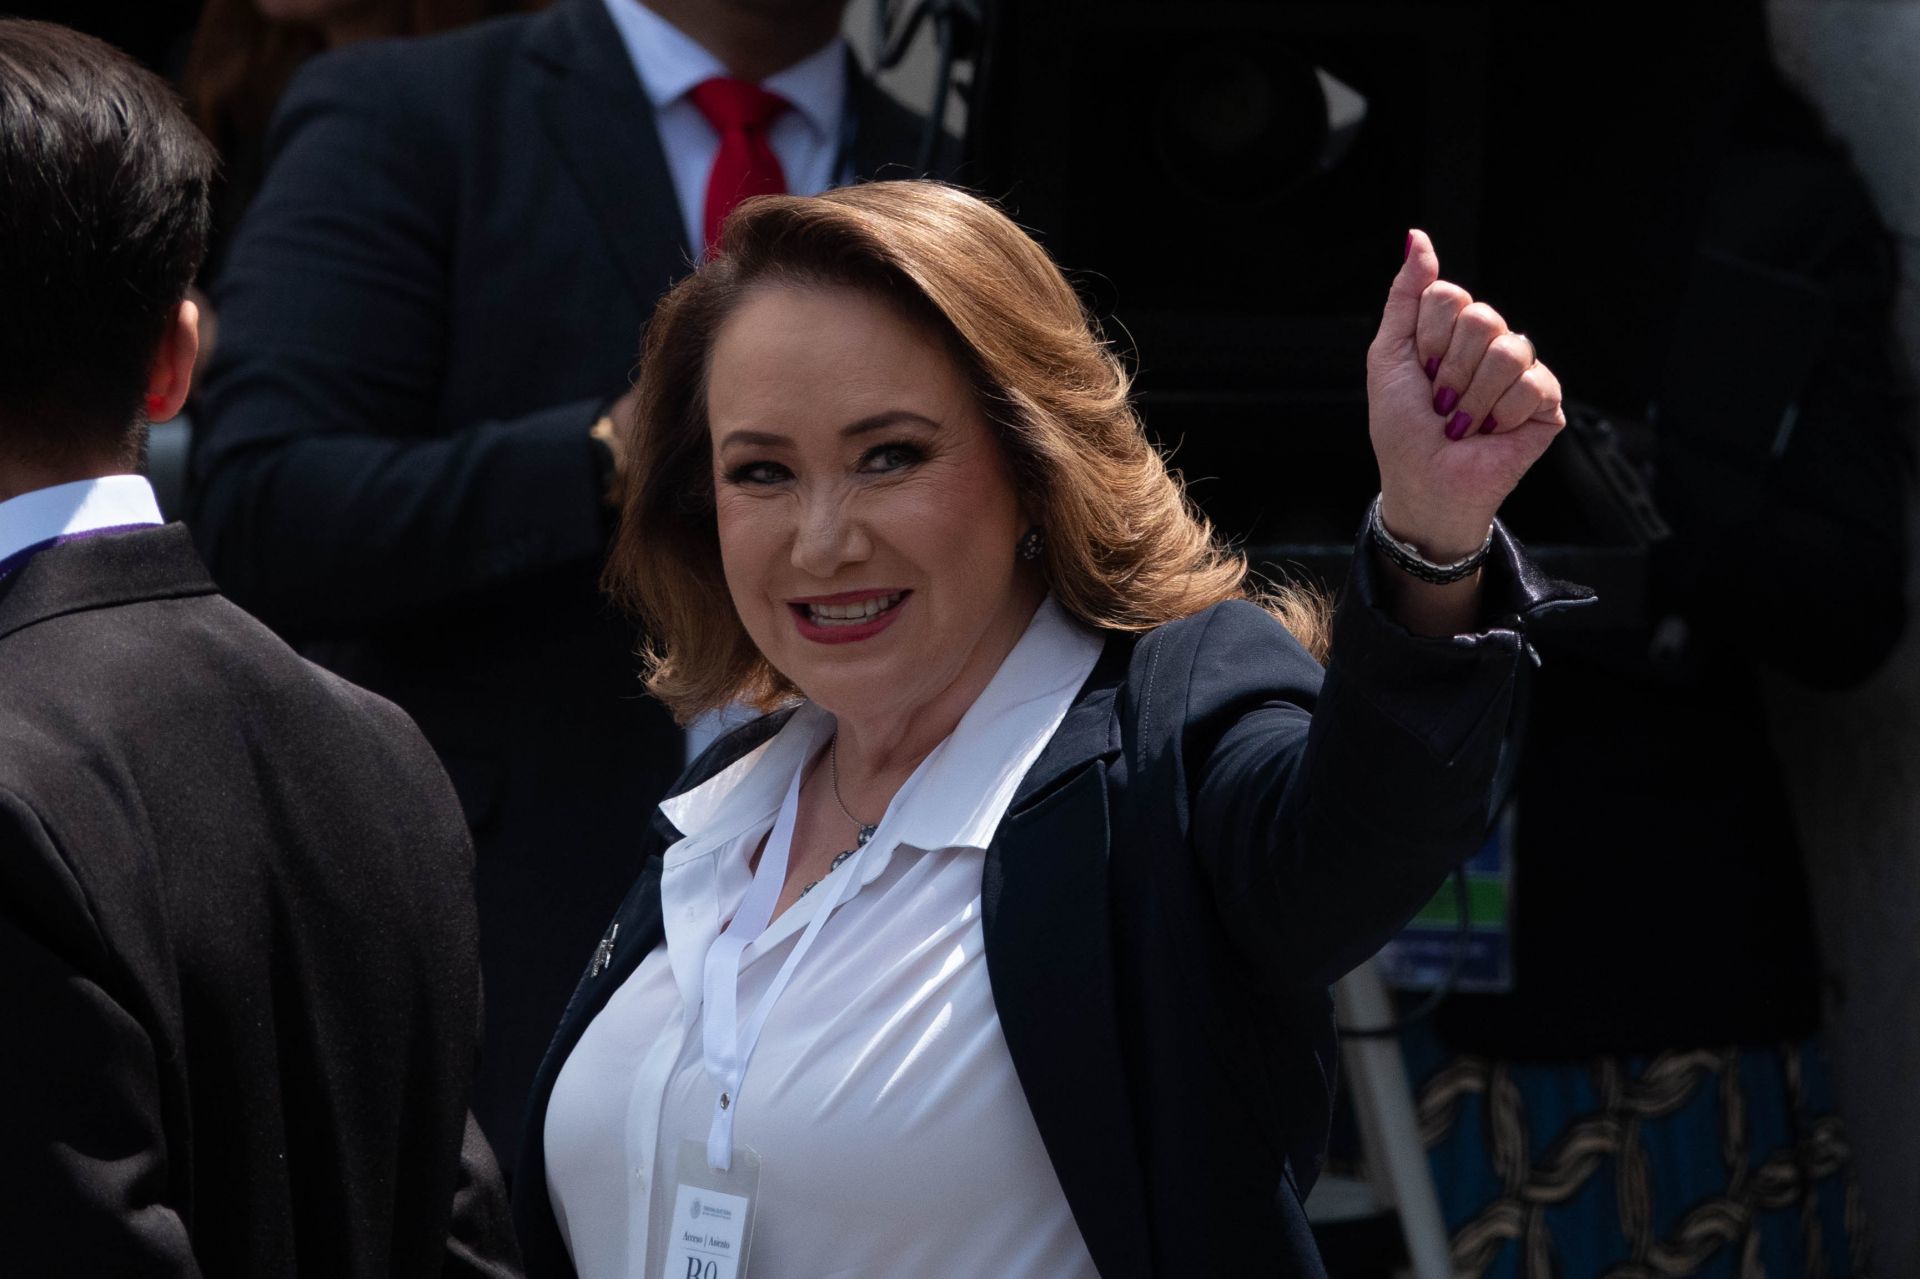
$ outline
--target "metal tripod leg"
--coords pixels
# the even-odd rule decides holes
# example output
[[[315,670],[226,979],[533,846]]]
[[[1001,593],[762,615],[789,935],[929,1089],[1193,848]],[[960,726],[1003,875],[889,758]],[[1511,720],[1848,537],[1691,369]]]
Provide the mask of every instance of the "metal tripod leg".
[[[1378,1194],[1392,1205],[1399,1218],[1414,1279],[1453,1279],[1450,1246],[1416,1116],[1414,1099],[1397,1038],[1347,1038],[1342,1045],[1342,1059],[1359,1126],[1368,1176]],[[1372,960],[1342,978],[1333,991],[1340,1023],[1356,1027],[1388,1026],[1394,1021],[1395,1008]]]

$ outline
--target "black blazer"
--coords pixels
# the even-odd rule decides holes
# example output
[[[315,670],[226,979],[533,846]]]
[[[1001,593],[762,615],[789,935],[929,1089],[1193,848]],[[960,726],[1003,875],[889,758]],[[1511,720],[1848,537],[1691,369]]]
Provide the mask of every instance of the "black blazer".
[[[8,1274],[268,1277],[511,1274],[512,1239],[497,1167],[466,1112],[480,1013],[470,850],[456,801],[426,744],[401,711],[301,660],[267,630],[217,595],[184,529],[177,525],[74,542],[43,551],[0,583],[0,1039],[0,1235]]]
[[[222,587],[316,660],[408,709],[441,756],[467,809],[477,847],[489,1030],[475,1110],[507,1158],[531,1078],[586,953],[637,870],[631,835],[684,765],[683,737],[638,686],[635,629],[612,613],[596,586],[610,524],[591,425],[632,376],[641,329],[661,293],[689,270],[690,254],[647,98],[602,0],[563,0],[551,9],[419,40],[368,43],[313,60],[286,92],[271,133],[269,171],[215,290],[220,338],[206,384],[190,522]],[[873,176],[918,153],[920,121],[856,74],[850,82],[855,170]]]
[[[1034,1118],[1093,1259],[1104,1277],[1323,1273],[1301,1206],[1322,1158],[1337,1056],[1327,985],[1373,952],[1430,897],[1451,867],[1479,847],[1522,643],[1520,619],[1587,594],[1540,577],[1502,532],[1488,582],[1490,629],[1475,637],[1437,641],[1412,637],[1373,607],[1372,564],[1363,540],[1351,592],[1335,616],[1334,660],[1326,674],[1271,616],[1247,603],[1222,604],[1139,637],[1114,635],[1046,750],[1023,781],[985,859],[982,890],[987,961],[999,1019]],[[537,1080],[515,1185],[515,1223],[534,1279],[574,1274],[551,1209],[541,1147],[546,1105],[561,1066],[592,1018],[662,938],[658,856],[679,835],[657,811],[643,841],[649,861],[619,912],[610,965],[581,979]],[[772,715],[717,743],[678,787],[697,785],[773,733],[784,718]]]

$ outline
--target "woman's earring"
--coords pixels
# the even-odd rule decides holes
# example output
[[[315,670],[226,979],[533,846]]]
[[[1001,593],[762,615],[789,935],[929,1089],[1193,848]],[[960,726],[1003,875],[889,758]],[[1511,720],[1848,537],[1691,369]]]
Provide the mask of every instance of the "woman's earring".
[[[1042,530],[1037,526],[1029,529],[1017,544],[1017,552],[1020,559],[1031,562],[1038,559],[1045,548],[1045,536]]]

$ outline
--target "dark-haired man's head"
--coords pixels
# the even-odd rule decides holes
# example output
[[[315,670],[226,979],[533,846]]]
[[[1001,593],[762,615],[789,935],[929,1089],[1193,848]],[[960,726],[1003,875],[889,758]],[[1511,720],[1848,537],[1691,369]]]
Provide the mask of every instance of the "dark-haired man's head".
[[[173,415],[185,397],[197,341],[197,317],[185,294],[205,251],[213,154],[163,81],[101,41],[52,24],[0,18],[0,499],[31,487],[132,468],[140,449],[146,421]]]

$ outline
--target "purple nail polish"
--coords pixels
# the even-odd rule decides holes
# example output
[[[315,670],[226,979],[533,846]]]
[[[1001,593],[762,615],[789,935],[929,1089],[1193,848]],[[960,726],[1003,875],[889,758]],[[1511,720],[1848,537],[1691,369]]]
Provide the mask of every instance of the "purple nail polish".
[[[1459,394],[1452,389],[1447,387],[1440,387],[1434,398],[1433,407],[1436,413],[1444,416],[1452,412],[1459,401]]]
[[[1466,435],[1472,423],[1471,416],[1463,410],[1457,412],[1449,419],[1445,431],[1446,437],[1451,441],[1458,441]]]
[[[1478,433],[1483,435],[1492,434],[1497,428],[1497,420],[1490,414],[1484,421],[1480,427]]]
[[[1439,357],[1430,357],[1423,366],[1425,374],[1430,381],[1435,379],[1440,362]]]

